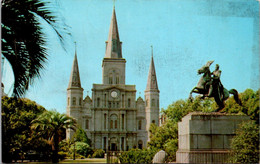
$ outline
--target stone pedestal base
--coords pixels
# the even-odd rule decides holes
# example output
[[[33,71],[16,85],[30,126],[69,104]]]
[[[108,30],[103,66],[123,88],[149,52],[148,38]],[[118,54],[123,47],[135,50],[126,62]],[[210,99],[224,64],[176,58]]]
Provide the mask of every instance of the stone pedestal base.
[[[232,137],[235,135],[235,132],[238,127],[238,125],[244,121],[249,121],[249,116],[234,115],[230,115],[219,113],[208,113],[194,112],[189,114],[182,118],[182,122],[178,122],[178,150],[176,154],[176,162],[179,163],[226,163],[229,156],[230,145]]]
[[[178,163],[226,163],[228,159],[229,155],[229,150],[222,150],[216,151],[218,150],[208,151],[192,151],[186,150],[188,151],[182,150],[178,150],[176,154]]]

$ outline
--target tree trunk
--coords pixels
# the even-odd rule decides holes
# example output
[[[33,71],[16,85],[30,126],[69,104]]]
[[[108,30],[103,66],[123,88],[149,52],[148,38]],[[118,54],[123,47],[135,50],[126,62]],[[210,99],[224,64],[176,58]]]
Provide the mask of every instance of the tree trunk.
[[[59,145],[58,136],[56,133],[53,137],[52,150],[53,154],[52,155],[52,163],[58,163],[59,162],[58,155],[58,143]]]

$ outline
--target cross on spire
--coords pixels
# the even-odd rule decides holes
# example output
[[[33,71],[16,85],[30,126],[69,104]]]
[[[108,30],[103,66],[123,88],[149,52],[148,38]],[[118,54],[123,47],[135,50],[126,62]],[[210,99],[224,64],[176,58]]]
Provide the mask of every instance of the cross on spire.
[[[153,58],[153,46],[151,44],[151,54]]]

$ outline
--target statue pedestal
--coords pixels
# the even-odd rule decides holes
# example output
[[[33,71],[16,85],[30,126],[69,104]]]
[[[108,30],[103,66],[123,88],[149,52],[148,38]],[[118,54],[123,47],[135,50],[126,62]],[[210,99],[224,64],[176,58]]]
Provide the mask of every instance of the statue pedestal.
[[[204,113],[194,112],[189,114],[182,118],[182,122],[178,122],[178,150],[176,154],[176,162],[179,163],[225,163],[229,156],[230,145],[232,137],[234,136],[239,124],[250,119],[248,116],[234,115],[230,115],[219,113]]]

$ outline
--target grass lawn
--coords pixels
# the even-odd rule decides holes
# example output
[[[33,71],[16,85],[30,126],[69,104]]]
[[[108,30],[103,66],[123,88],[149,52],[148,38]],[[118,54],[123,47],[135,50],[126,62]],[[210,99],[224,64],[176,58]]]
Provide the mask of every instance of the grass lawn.
[[[85,159],[75,159],[77,160],[68,159],[58,162],[60,163],[106,163],[106,159],[102,158],[87,158]]]

